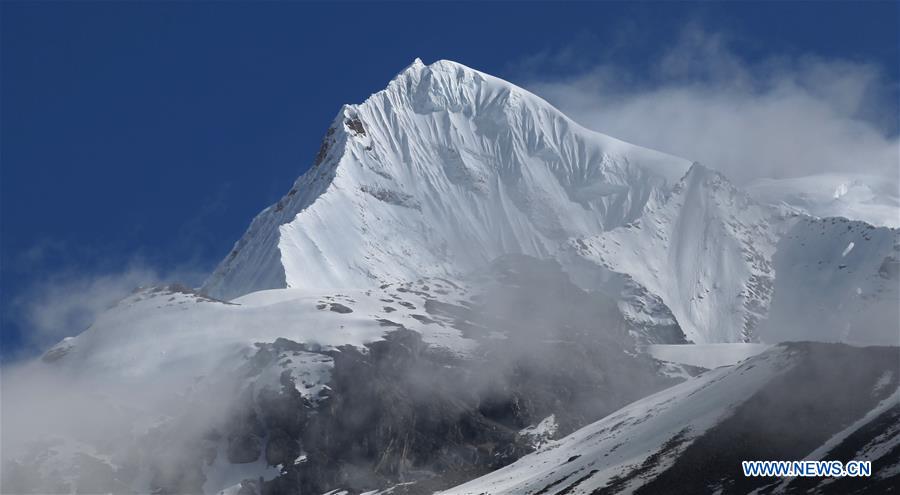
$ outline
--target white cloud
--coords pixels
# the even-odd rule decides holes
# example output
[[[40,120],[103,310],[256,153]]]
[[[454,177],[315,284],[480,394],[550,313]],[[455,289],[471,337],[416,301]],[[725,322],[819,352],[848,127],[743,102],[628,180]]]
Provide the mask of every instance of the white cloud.
[[[114,305],[137,288],[175,282],[191,283],[201,280],[202,275],[188,270],[163,272],[140,261],[133,261],[120,270],[97,273],[86,273],[71,271],[52,274],[34,283],[15,299],[12,305],[13,316],[23,332],[24,347],[19,352],[24,357],[46,349],[66,337],[77,335],[87,328],[101,312]]]
[[[574,76],[552,79],[526,75],[526,86],[587,127],[641,145],[688,158],[720,170],[740,184],[761,177],[793,177],[825,172],[869,173],[897,179],[900,142],[896,134],[897,101],[890,96],[890,83],[875,64],[805,55],[770,56],[750,62],[736,53],[735,42],[724,35],[709,33],[695,25],[685,28],[675,43],[647,59],[638,70],[633,63],[621,64],[622,57],[607,51],[600,62]],[[531,74],[538,74],[542,60],[551,60],[552,53],[527,60]],[[571,59],[571,46],[561,52]]]

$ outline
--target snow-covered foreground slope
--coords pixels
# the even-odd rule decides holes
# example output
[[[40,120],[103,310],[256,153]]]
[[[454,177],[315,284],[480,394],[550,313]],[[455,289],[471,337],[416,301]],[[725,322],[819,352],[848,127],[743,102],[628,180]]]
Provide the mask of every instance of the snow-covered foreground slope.
[[[898,448],[890,435],[899,425],[898,362],[900,354],[896,348],[863,348],[822,344],[788,344],[775,347],[736,366],[714,370],[636,402],[500,470],[441,493],[467,495],[534,494],[695,493],[741,493],[781,479],[743,478],[740,474],[740,459],[834,459],[836,448],[854,433],[877,420],[883,421],[872,438],[858,443],[871,455],[852,458],[873,460],[876,467],[875,478],[844,486],[845,494],[857,489],[872,490],[874,486],[889,486],[898,479],[900,463]],[[853,362],[853,371],[840,368]]]
[[[632,145],[582,128],[537,96],[504,81],[453,62],[441,61],[427,66],[417,60],[380,91],[361,104],[345,106],[329,129],[314,164],[279,202],[262,212],[203,287],[212,296],[228,299],[260,289],[284,287],[342,289],[367,287],[425,276],[450,276],[482,268],[501,254],[522,254],[552,258],[569,237],[585,237],[635,220],[648,200],[658,196],[688,169],[689,161]]]
[[[785,353],[771,352],[739,367],[715,370],[641,400],[547,447],[489,475],[443,493],[448,494],[511,494],[534,493],[549,487],[544,493],[555,493],[574,486],[578,493],[588,493],[606,486],[615,479],[643,465],[648,458],[655,455],[655,463],[647,465],[642,477],[652,477],[665,469],[690,442],[723,419],[732,409],[789,367],[791,362]]]
[[[785,210],[817,217],[843,217],[866,222],[875,226],[900,227],[900,186],[895,179],[863,175],[835,174],[823,174],[811,176],[787,179],[763,179],[755,181],[747,186],[748,193],[761,202],[775,206]]]

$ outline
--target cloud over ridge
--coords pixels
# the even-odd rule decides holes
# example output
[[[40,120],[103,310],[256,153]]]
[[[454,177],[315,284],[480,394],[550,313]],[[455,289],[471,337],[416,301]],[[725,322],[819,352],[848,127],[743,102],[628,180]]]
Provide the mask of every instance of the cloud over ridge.
[[[876,175],[897,183],[899,144],[897,130],[898,103],[896,99],[896,81],[890,81],[881,67],[865,61],[828,58],[812,54],[780,54],[751,58],[741,53],[739,40],[690,23],[666,48],[654,48],[638,69],[633,62],[623,63],[616,47],[597,48],[590,40],[581,39],[576,46],[540,53],[513,68],[523,75],[524,84],[585,126],[622,139],[701,162],[723,172],[739,184],[762,178],[788,178],[828,172]],[[546,78],[547,67],[567,65],[580,68],[576,74]]]

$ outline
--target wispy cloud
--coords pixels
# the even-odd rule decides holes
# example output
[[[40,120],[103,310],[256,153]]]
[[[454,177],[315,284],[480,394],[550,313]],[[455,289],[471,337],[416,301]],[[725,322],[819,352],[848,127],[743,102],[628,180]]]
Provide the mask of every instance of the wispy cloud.
[[[18,283],[3,302],[2,322],[6,331],[20,337],[9,340],[15,344],[3,348],[0,357],[4,363],[32,357],[66,337],[77,335],[90,326],[97,316],[139,287],[178,283],[190,286],[200,286],[214,264],[206,247],[223,243],[215,238],[205,224],[224,212],[231,186],[225,183],[211,192],[196,212],[188,212],[180,226],[173,226],[175,242],[170,252],[179,252],[183,257],[178,260],[162,255],[159,246],[113,246],[87,242],[81,243],[46,237],[13,256],[14,262],[5,267],[6,275],[14,277]]]
[[[739,183],[762,177],[793,177],[825,172],[868,173],[897,178],[900,143],[897,136],[898,103],[895,98],[897,81],[889,81],[880,68],[869,62],[826,58],[811,54],[777,54],[751,58],[741,55],[741,41],[694,24],[687,27],[663,48],[644,50],[640,62],[623,58],[624,45],[615,43],[597,49],[590,39],[581,39],[573,46],[537,54],[514,67],[526,86],[587,127],[641,145],[676,154],[719,169]],[[559,68],[560,60],[572,62],[577,72],[561,77],[546,76]]]
[[[203,272],[188,269],[160,270],[139,259],[134,259],[121,269],[96,272],[70,270],[49,274],[35,281],[11,301],[10,316],[23,333],[23,342],[16,354],[26,357],[46,349],[66,337],[78,335],[92,323],[100,313],[114,305],[137,288],[175,282],[195,284],[202,280]]]

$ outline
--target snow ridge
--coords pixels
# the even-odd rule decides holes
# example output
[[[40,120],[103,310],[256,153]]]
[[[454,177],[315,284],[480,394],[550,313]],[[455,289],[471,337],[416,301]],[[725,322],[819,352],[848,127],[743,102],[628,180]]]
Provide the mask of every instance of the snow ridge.
[[[772,209],[757,204],[735,187],[724,176],[695,163],[667,197],[649,202],[643,216],[637,222],[585,239],[575,239],[572,244],[578,254],[612,271],[624,274],[662,301],[671,311],[688,340],[698,343],[731,342],[749,342],[757,340],[754,330],[766,312],[771,297],[774,273],[771,261],[778,235],[778,219]],[[649,301],[640,306],[653,306]]]

